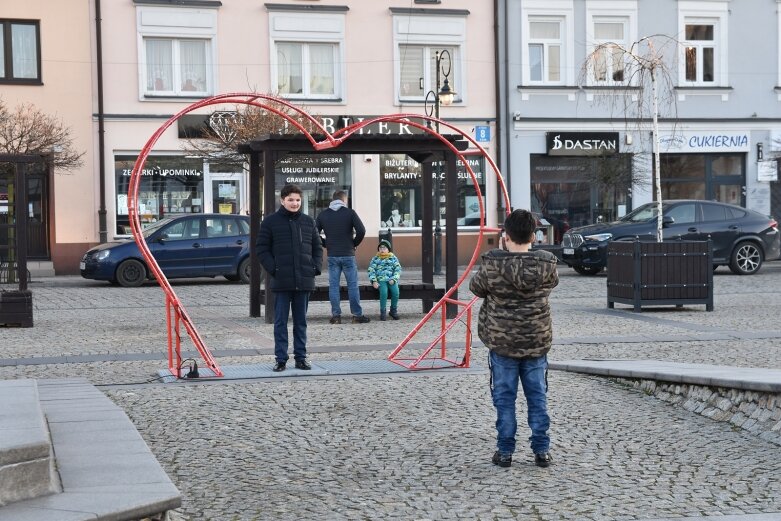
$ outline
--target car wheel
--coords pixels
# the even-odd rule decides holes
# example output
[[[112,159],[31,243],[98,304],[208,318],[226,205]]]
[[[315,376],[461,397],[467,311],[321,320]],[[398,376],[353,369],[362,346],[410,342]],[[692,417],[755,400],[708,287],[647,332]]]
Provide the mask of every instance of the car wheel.
[[[595,275],[601,272],[603,268],[598,267],[576,266],[572,266],[574,270],[578,273],[582,275]]]
[[[132,258],[121,263],[117,269],[116,275],[116,279],[119,284],[124,287],[138,287],[146,280],[146,267],[139,261]]]
[[[251,259],[247,258],[240,263],[238,273],[242,283],[250,283],[250,273],[251,269],[250,260]]]
[[[758,272],[763,262],[763,251],[754,243],[749,241],[745,241],[738,244],[732,252],[730,264],[730,268],[733,273],[740,275],[750,275]]]

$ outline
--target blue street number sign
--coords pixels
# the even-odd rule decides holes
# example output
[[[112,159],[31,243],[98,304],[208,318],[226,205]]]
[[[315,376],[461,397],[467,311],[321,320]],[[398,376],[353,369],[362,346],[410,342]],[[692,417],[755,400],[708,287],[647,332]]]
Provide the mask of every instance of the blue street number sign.
[[[477,142],[490,142],[490,126],[475,126],[475,138]]]

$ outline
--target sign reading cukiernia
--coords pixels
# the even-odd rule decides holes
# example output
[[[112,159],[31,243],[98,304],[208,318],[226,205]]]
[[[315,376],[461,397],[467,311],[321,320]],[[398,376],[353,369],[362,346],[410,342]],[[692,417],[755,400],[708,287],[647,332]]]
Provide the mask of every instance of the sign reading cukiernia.
[[[704,131],[702,132],[677,132],[673,134],[661,135],[659,139],[661,152],[733,152],[749,152],[750,141],[748,132],[736,132]]]

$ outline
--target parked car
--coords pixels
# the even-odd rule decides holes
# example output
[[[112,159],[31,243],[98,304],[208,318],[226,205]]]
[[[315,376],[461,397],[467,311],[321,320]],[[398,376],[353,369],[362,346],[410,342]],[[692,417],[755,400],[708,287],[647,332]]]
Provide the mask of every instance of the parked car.
[[[694,200],[671,200],[663,202],[663,239],[703,240],[712,239],[714,269],[721,265],[728,265],[733,273],[744,275],[755,274],[766,260],[775,260],[781,256],[781,238],[776,220],[757,212],[733,205],[717,202]],[[648,203],[638,208],[615,222],[595,224],[571,229],[562,236],[562,260],[580,274],[593,275],[603,270],[607,264],[607,246],[610,241],[639,239],[643,241],[656,241],[657,203]]]
[[[228,280],[248,283],[250,269],[249,258],[251,242],[249,235],[249,220],[247,216],[217,214],[188,214],[164,218],[143,230],[143,235],[150,250],[166,277],[171,278],[224,276]],[[87,279],[104,280],[126,287],[136,287],[152,276],[134,240],[130,239],[119,242],[106,243],[96,246],[85,253],[80,264],[80,274]]]

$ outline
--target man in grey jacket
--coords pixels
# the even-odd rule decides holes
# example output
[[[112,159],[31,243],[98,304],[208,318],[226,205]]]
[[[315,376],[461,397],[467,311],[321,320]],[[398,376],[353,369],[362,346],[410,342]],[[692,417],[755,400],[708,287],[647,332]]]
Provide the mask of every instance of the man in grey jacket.
[[[365,235],[365,227],[356,212],[347,206],[347,192],[340,190],[333,193],[333,199],[328,208],[319,214],[316,221],[317,231],[325,231],[325,239],[322,245],[327,249],[328,257],[329,283],[329,298],[331,306],[331,313],[330,324],[341,324],[340,286],[342,273],[344,273],[348,291],[348,297],[353,323],[366,323],[371,320],[363,314],[359,296],[357,263],[355,257],[355,250],[362,241]]]

